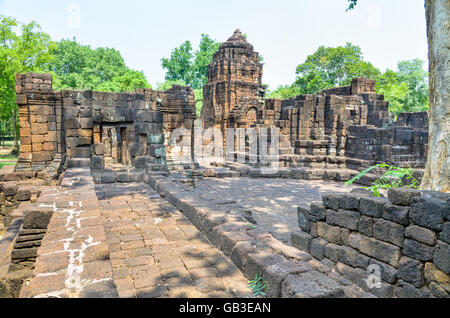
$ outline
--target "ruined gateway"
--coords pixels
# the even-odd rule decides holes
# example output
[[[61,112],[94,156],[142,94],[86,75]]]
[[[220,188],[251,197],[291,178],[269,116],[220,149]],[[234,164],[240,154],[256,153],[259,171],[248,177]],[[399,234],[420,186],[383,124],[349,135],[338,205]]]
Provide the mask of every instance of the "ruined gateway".
[[[284,100],[266,99],[262,82],[263,66],[252,46],[238,30],[217,51],[208,69],[208,84],[204,86],[204,103],[200,118],[196,118],[194,93],[191,87],[174,86],[165,92],[147,89],[129,93],[110,93],[87,91],[53,91],[51,74],[18,74],[16,88],[20,119],[21,153],[15,170],[0,173],[3,224],[7,230],[1,241],[0,296],[10,297],[248,297],[247,280],[258,275],[269,283],[268,297],[448,297],[450,290],[449,214],[450,198],[448,194],[421,191],[404,188],[389,191],[387,198],[373,198],[360,189],[322,193],[320,201],[290,203],[296,209],[295,228],[290,227],[287,240],[264,226],[250,208],[218,191],[213,195],[205,182],[225,178],[236,181],[257,178],[303,182],[347,181],[366,168],[383,162],[402,167],[414,167],[419,180],[426,161],[428,133],[428,113],[400,114],[394,122],[383,96],[376,94],[376,82],[366,78],[355,78],[350,85]],[[247,135],[240,141],[230,130],[244,133],[255,130],[258,141],[264,138],[275,152],[264,153],[260,143],[251,144]],[[225,154],[204,160],[197,159],[212,144],[228,149]],[[366,185],[374,181],[381,171],[375,169],[357,182]],[[276,162],[277,169],[266,170],[267,157]],[[195,131],[214,131],[198,136]]]

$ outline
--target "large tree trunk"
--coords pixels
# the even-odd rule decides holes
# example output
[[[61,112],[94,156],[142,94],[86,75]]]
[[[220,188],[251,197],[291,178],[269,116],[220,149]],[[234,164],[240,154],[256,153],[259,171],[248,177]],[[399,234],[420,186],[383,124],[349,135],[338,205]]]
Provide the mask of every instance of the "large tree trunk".
[[[429,144],[427,164],[422,184],[422,189],[447,192],[450,191],[450,0],[426,0],[425,3],[427,23],[427,29],[429,54],[430,93],[429,122]]]

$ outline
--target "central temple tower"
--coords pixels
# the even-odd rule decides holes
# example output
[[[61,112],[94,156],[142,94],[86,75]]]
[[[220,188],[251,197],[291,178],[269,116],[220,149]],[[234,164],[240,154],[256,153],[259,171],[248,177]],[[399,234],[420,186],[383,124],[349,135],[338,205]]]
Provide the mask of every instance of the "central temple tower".
[[[263,69],[262,64],[259,59],[259,54],[255,52],[252,45],[251,46],[238,28],[231,37],[221,45],[218,51],[214,55],[212,63],[208,67],[208,84],[204,86],[203,90],[204,96],[204,103],[201,116],[203,121],[203,125],[205,129],[213,127],[220,129],[225,135],[226,128],[246,128],[259,121],[261,118],[264,101],[265,90],[262,86],[262,79]]]

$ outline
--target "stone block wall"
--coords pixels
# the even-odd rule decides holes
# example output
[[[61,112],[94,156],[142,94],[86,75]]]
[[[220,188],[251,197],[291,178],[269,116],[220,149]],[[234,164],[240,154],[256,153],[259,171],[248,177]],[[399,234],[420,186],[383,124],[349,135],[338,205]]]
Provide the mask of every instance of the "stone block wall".
[[[413,113],[400,113],[395,123],[396,126],[408,126],[413,128],[416,129],[424,130],[428,130],[428,122],[429,124],[428,112],[417,112]]]
[[[392,126],[385,128],[379,128],[372,126],[350,126],[345,153],[348,157],[367,160],[373,162],[383,162],[392,164],[401,167],[406,167],[423,168],[426,162],[428,142],[428,131],[420,129],[415,129],[410,126]]]
[[[179,127],[192,131],[195,118],[195,100],[192,88],[179,86],[175,86],[163,93],[149,89],[138,90],[134,93],[117,93],[95,92],[90,90],[80,91],[69,90],[52,91],[52,78],[50,74],[35,74],[29,73],[24,75],[18,73],[16,89],[20,120],[21,152],[15,171],[36,172],[38,177],[55,179],[67,167],[89,167],[98,172],[105,168],[105,159],[109,162],[153,170],[166,170],[166,152],[171,153],[169,142],[172,132]],[[192,157],[189,150],[188,159]]]
[[[368,291],[380,297],[450,297],[450,195],[436,192],[415,190],[407,188],[390,189],[387,198],[374,198],[362,192],[356,192],[348,194],[325,194],[320,202],[313,202],[310,207],[298,207],[298,218],[301,231],[292,233],[293,245],[320,260],[327,259],[332,262],[339,273]],[[367,280],[371,274],[381,278],[377,287],[370,288]]]
[[[164,91],[161,95],[161,100],[160,109],[163,115],[161,119],[165,134],[164,145],[167,151],[167,164],[170,170],[183,169],[192,167],[193,149],[192,134],[196,117],[195,98],[193,88],[175,85],[171,89]]]
[[[16,79],[16,86],[17,102],[19,109],[19,118],[21,142],[20,155],[15,170],[18,171],[36,171],[40,173],[38,177],[43,178],[54,178],[60,170],[60,166],[64,163],[64,159],[63,155],[65,149],[62,122],[62,102],[60,93],[52,91],[52,79],[50,74],[38,74],[28,73],[26,74],[17,74]]]

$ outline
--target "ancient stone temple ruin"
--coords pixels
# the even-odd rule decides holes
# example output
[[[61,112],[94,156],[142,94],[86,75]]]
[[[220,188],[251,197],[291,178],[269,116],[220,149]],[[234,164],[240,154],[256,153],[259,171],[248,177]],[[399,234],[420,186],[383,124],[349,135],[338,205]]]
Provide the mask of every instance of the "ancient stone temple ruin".
[[[249,297],[247,281],[258,275],[269,283],[268,297],[448,297],[450,290],[450,198],[448,194],[410,189],[392,189],[381,198],[374,198],[365,189],[343,185],[361,171],[378,163],[415,168],[414,176],[420,181],[426,160],[428,141],[428,113],[404,113],[394,119],[383,96],[376,93],[376,81],[365,78],[354,78],[350,85],[283,100],[266,98],[262,81],[263,67],[258,54],[240,31],[236,32],[220,46],[208,68],[208,84],[203,87],[204,100],[201,118],[196,118],[194,90],[189,87],[175,86],[165,91],[145,89],[127,93],[111,93],[90,91],[52,90],[52,77],[48,74],[17,74],[16,90],[20,119],[21,146],[19,160],[13,171],[0,171],[1,206],[0,247],[0,297]],[[371,185],[383,169],[375,169],[356,182],[360,185]],[[211,149],[211,142],[218,148],[207,161],[197,161],[198,153]],[[199,129],[215,129],[219,134],[198,133]],[[277,169],[268,169],[267,158],[276,164]]]
[[[225,128],[246,128],[258,122],[263,111],[265,90],[262,86],[262,78],[263,72],[258,53],[253,50],[253,46],[249,44],[240,31],[237,29],[231,38],[220,46],[219,50],[214,55],[213,61],[208,68],[208,84],[204,86],[204,106],[202,109],[202,116],[204,128],[214,127],[222,130],[224,135],[226,135]]]

